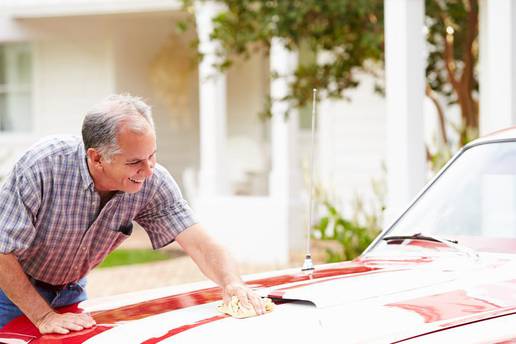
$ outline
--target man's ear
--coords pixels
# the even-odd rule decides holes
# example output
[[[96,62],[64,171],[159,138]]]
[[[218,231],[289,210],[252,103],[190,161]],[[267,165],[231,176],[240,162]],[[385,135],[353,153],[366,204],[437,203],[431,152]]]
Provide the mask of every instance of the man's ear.
[[[86,154],[91,164],[94,168],[102,168],[102,158],[100,153],[94,148],[88,148]]]

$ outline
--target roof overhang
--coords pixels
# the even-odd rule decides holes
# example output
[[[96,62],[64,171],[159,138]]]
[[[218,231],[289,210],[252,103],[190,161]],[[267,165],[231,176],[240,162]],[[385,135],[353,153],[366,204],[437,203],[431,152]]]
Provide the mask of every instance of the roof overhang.
[[[44,1],[26,1],[18,1],[14,4],[8,6],[8,11],[11,17],[15,19],[22,19],[75,16],[96,15],[105,15],[127,13],[142,13],[172,11],[177,11],[182,9],[182,4],[180,0],[90,0]]]

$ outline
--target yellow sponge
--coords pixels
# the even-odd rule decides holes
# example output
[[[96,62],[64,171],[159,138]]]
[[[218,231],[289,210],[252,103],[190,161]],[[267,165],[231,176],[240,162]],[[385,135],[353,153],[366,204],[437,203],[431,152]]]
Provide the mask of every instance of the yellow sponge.
[[[237,296],[232,296],[231,301],[227,304],[222,304],[217,307],[217,310],[221,312],[229,315],[236,318],[245,318],[250,317],[258,315],[253,308],[246,308],[241,305],[240,301]],[[261,300],[266,312],[267,313],[271,312],[274,308],[274,304],[270,298],[262,298]]]

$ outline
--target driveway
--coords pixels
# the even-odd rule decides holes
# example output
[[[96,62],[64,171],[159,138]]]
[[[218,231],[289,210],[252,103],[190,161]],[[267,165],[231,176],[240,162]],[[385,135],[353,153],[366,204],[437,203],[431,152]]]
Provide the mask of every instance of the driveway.
[[[190,257],[184,254],[176,243],[175,243],[163,249],[175,251],[172,259],[150,263],[98,269],[94,269],[88,276],[88,285],[87,289],[89,298],[92,298],[167,286],[193,282],[204,280],[205,278],[193,262]],[[282,265],[263,265],[241,264],[240,269],[242,274],[248,274],[265,271],[273,270],[302,265],[302,258],[295,259],[295,263]],[[122,244],[121,248],[151,248],[150,242],[145,232],[141,229],[135,229],[131,237]]]

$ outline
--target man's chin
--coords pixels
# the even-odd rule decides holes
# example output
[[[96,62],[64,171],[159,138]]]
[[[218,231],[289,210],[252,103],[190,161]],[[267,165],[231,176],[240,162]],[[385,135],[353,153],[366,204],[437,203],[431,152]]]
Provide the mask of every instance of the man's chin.
[[[144,182],[138,184],[130,181],[131,185],[126,186],[124,192],[129,193],[135,193],[139,192],[142,188],[144,184]]]

